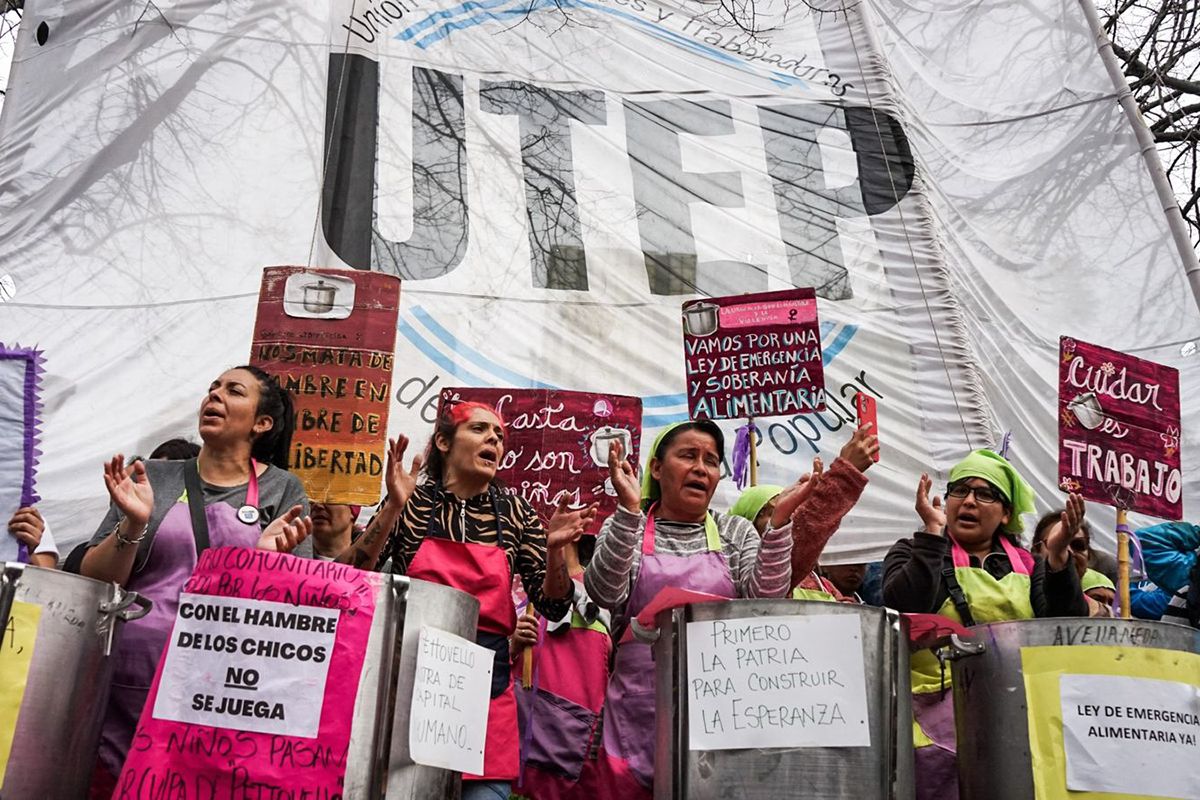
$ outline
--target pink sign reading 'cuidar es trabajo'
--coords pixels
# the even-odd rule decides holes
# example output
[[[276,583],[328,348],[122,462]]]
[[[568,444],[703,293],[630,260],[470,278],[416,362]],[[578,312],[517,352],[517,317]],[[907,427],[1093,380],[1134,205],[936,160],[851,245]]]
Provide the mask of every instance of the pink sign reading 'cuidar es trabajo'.
[[[765,325],[797,325],[815,322],[817,316],[816,301],[808,299],[798,299],[793,301],[782,301],[745,303],[721,307],[719,314],[720,327],[732,329]]]
[[[1182,517],[1181,426],[1178,371],[1173,368],[1064,336],[1060,341],[1059,382],[1059,480],[1062,490],[1079,493],[1091,500],[1175,521]]]
[[[209,800],[299,797],[342,798],[354,708],[381,577],[345,565],[246,548],[206,549],[178,599],[174,625],[119,778],[114,800],[154,797],[194,797]]]
[[[682,309],[687,393],[690,418],[724,419],[789,415],[823,410],[825,403],[822,355],[815,292],[811,289],[793,289],[784,291],[699,299],[684,303]]]

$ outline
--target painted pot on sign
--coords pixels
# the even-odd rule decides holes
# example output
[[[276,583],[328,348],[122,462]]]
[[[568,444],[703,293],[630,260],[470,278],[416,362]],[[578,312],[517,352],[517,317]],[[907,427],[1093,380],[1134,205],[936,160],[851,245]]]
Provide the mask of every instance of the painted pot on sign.
[[[316,283],[306,284],[303,288],[303,306],[306,311],[316,314],[324,314],[330,312],[333,308],[336,295],[338,290],[336,286],[330,285],[319,279]]]
[[[684,324],[688,334],[694,336],[709,336],[717,331],[719,323],[719,306],[713,303],[701,302],[688,307],[683,313]]]

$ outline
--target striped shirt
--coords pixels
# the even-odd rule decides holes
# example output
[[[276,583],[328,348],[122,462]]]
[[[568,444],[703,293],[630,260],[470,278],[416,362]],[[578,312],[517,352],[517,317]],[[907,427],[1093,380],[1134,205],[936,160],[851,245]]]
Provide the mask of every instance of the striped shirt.
[[[751,523],[743,518],[711,511],[717,525],[721,550],[729,566],[737,596],[745,598],[783,598],[790,590],[792,537],[790,523],[779,529],[768,530],[761,538]],[[599,533],[593,557],[585,573],[585,586],[589,595],[599,606],[613,610],[617,616],[624,617],[624,608],[639,572],[642,540],[646,518],[644,513],[635,515],[619,507],[611,518],[606,520]],[[704,523],[682,523],[655,518],[655,544],[657,552],[670,555],[689,556],[708,552]]]
[[[506,554],[511,575],[520,575],[525,589],[537,612],[550,619],[560,619],[571,609],[571,597],[556,600],[543,598],[542,591],[546,568],[546,536],[536,511],[523,498],[497,487],[494,495],[485,492],[463,500],[434,483],[424,483],[415,489],[398,518],[380,555],[379,564],[391,558],[395,572],[405,575],[425,536],[430,535],[460,543],[501,546]],[[497,512],[503,524],[497,525]],[[498,528],[504,532],[498,538]]]
[[[1185,585],[1173,595],[1160,621],[1188,626],[1200,627],[1191,622],[1187,605],[1187,599],[1190,585]]]

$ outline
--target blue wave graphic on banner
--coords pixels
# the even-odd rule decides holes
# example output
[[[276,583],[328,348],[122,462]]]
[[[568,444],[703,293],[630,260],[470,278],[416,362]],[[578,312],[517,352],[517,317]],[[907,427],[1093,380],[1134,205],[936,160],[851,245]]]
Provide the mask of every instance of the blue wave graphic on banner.
[[[515,371],[497,363],[476,349],[464,343],[421,306],[414,306],[410,312],[418,327],[402,317],[397,324],[398,332],[432,362],[464,385],[489,388],[502,387],[553,389],[563,388]],[[643,427],[650,429],[688,420],[688,413],[686,392],[643,396]],[[846,348],[858,331],[858,326],[825,321],[821,324],[822,362],[826,367]],[[453,355],[447,355],[437,343],[450,351]]]
[[[503,21],[523,18],[542,10],[559,11],[572,8],[588,10],[616,17],[639,28],[655,38],[725,64],[744,72],[758,76],[763,74],[735,55],[671,31],[629,12],[581,0],[517,0],[514,6],[514,0],[478,0],[432,13],[396,34],[393,38],[411,42],[421,49],[425,49],[449,37],[454,31],[467,29],[492,21]],[[776,86],[806,86],[805,81],[793,75],[767,70],[766,75]]]

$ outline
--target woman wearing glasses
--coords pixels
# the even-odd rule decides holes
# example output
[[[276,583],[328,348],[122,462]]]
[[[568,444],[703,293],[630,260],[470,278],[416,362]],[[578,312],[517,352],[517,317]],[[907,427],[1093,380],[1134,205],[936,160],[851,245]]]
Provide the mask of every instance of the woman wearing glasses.
[[[891,548],[884,561],[883,594],[885,605],[908,613],[937,613],[963,625],[1050,616],[1086,616],[1088,612],[1076,570],[1071,565],[1068,544],[1083,523],[1084,505],[1079,495],[1070,495],[1058,527],[1046,535],[1043,557],[1036,558],[1020,546],[1018,537],[1024,526],[1020,515],[1034,511],[1033,491],[1007,460],[988,450],[976,450],[951,469],[945,499],[928,497],[932,483],[927,474],[921,476],[916,495],[916,510],[924,526],[909,539],[900,540]],[[916,758],[917,799],[957,797],[956,750],[952,697],[948,672],[944,675],[931,650],[914,653],[911,660]]]

